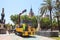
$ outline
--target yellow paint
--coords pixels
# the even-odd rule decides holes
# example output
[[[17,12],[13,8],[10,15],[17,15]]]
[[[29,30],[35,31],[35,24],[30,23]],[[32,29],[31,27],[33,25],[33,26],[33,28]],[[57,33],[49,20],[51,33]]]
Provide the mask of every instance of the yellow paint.
[[[28,27],[28,30],[26,31],[23,30],[23,28],[16,28],[17,33],[18,32],[22,32],[22,35],[25,36],[29,36],[34,35],[36,31],[35,28]],[[30,34],[29,35],[29,33],[30,33]]]
[[[28,31],[23,32],[26,34],[24,35],[28,35]]]
[[[33,35],[33,32],[31,32],[31,35]]]
[[[31,32],[31,28],[28,28],[28,31]]]
[[[23,32],[23,28],[16,28],[16,31],[19,32]]]

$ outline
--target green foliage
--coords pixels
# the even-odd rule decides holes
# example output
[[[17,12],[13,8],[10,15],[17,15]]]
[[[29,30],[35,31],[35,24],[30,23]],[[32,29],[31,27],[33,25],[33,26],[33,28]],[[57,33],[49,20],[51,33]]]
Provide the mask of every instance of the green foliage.
[[[35,17],[34,15],[31,19],[33,24],[33,26],[37,25],[36,15]]]
[[[41,6],[40,11],[40,12],[42,16],[45,12],[46,15],[46,12],[52,11],[53,6],[52,5],[52,0],[44,0],[44,3],[42,3],[42,8]]]
[[[52,23],[52,15],[51,15],[53,10],[54,11],[54,13],[56,12],[57,9],[60,9],[55,7],[56,4],[54,4],[53,2],[54,2],[54,0],[44,0],[44,3],[42,3],[42,7],[40,8],[41,10],[40,10],[40,13],[41,15],[46,14],[47,12],[50,12],[50,20],[49,19],[46,19],[44,18],[42,19],[42,25],[45,26],[47,25],[47,26],[50,25],[52,29],[52,26],[57,26],[57,22],[54,21],[54,22]],[[53,4],[52,4],[53,3]],[[56,9],[56,10],[55,9]],[[48,20],[49,20],[49,21]],[[50,22],[49,22],[50,21]]]
[[[57,27],[58,25],[58,24],[54,18],[54,20],[52,24],[53,27]]]
[[[37,25],[37,23],[36,16],[32,16],[30,19],[27,15],[21,15],[20,18],[22,20],[31,20],[33,25],[33,26]],[[18,15],[11,15],[10,17],[13,23],[16,24],[18,23],[17,19],[18,21]]]
[[[19,18],[21,18],[21,20],[26,20],[24,19],[28,20],[30,20],[32,19],[27,16],[27,15],[23,15]]]
[[[49,18],[47,17],[45,17],[41,19],[41,28],[49,28],[50,22]]]
[[[17,24],[18,20],[18,15],[11,15],[10,18],[14,24]]]

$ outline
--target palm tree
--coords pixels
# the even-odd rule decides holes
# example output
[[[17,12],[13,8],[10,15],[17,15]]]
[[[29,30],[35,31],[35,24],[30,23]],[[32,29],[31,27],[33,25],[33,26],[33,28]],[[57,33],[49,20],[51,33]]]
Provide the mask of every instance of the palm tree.
[[[14,24],[17,24],[18,22],[17,18],[18,20],[18,15],[11,15],[10,18]]]
[[[56,0],[56,6],[55,7],[56,11],[55,15],[56,14],[55,16],[57,19],[59,31],[60,31],[60,26],[59,22],[60,12],[60,1],[58,0]]]
[[[41,30],[40,23],[40,19],[41,17],[40,16],[36,16],[38,26],[36,32],[37,30],[37,32]]]
[[[51,31],[52,29],[52,11],[53,7],[52,4],[52,0],[44,0],[45,3],[41,4],[43,5],[41,8],[41,13],[42,15],[47,12],[50,12],[50,17],[51,25],[50,23],[51,27]]]
[[[60,26],[59,22],[60,12],[56,12],[54,17],[58,18],[57,19],[59,31],[60,31]]]

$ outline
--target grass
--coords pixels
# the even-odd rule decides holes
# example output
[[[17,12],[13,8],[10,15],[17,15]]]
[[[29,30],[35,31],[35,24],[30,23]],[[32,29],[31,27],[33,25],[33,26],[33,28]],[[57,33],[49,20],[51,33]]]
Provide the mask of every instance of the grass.
[[[57,40],[60,40],[60,37],[50,37]]]

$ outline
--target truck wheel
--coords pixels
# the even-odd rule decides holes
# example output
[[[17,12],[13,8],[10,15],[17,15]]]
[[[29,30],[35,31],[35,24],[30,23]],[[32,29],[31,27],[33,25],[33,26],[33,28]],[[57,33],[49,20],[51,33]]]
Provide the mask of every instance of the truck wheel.
[[[15,33],[17,36],[18,33],[15,29]]]
[[[23,33],[19,32],[19,36],[22,36],[22,34]]]

